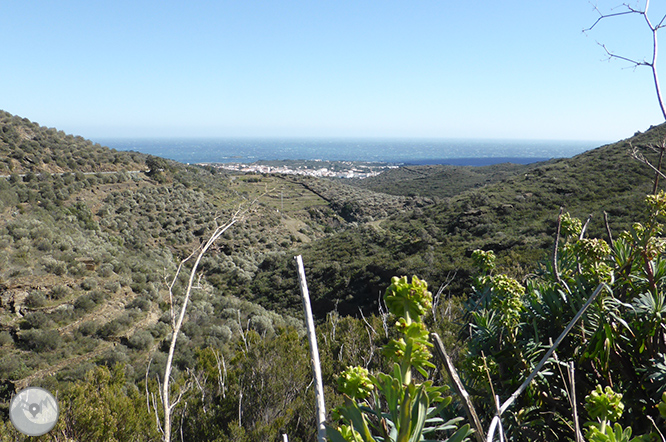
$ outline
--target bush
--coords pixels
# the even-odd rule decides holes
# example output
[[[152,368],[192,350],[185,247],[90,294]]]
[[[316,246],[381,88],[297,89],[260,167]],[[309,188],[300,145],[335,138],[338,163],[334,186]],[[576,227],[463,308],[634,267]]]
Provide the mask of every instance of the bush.
[[[27,297],[25,301],[25,305],[31,308],[38,308],[43,307],[46,303],[46,297],[40,292],[31,292]]]
[[[47,315],[40,311],[36,312],[30,313],[24,317],[24,320],[21,325],[21,328],[26,329],[36,329],[49,328],[54,326],[54,323]]]
[[[271,319],[265,316],[253,316],[250,321],[250,328],[254,330],[258,333],[263,336],[268,335],[272,335],[275,333]]]
[[[149,348],[153,343],[153,337],[150,332],[143,330],[138,330],[131,336],[128,342],[129,347],[139,350],[145,350]]]
[[[81,284],[81,288],[84,290],[88,291],[93,289],[97,287],[97,281],[91,278],[86,278]]]
[[[56,285],[51,289],[50,294],[50,298],[56,300],[64,298],[69,292],[68,288],[66,286],[62,285]]]
[[[94,309],[96,305],[94,301],[87,295],[82,295],[84,296],[81,296],[75,301],[74,306],[76,310],[80,310],[84,312],[88,312]]]
[[[111,293],[116,293],[121,287],[121,286],[120,282],[116,281],[109,281],[104,284],[104,289],[107,291]]]
[[[23,347],[29,350],[33,350],[39,352],[51,351],[57,349],[61,343],[62,340],[60,334],[55,330],[29,330],[22,333],[20,337],[20,342]]]
[[[2,331],[4,332],[0,332],[0,347],[5,346],[9,346],[13,344],[13,339],[10,333],[6,331]]]
[[[143,311],[149,311],[151,306],[151,302],[147,299],[146,298],[141,296],[142,297],[137,297],[131,302],[126,305],[126,309],[136,308]]]
[[[114,269],[113,265],[109,263],[108,263],[101,265],[98,270],[98,274],[102,277],[106,278],[110,277],[113,273],[113,269]]]
[[[92,321],[87,321],[85,322],[79,326],[78,331],[84,336],[91,336],[97,333],[98,329],[98,326],[96,322]]]

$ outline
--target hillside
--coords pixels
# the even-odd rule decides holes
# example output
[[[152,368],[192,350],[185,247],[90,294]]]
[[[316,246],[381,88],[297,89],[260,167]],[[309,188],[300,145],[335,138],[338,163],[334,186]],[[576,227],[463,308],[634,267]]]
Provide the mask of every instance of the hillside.
[[[655,161],[647,145],[660,143],[666,134],[666,125],[570,158],[523,166],[506,164],[479,168],[432,166],[401,168],[353,185],[346,181],[289,176],[221,173],[211,167],[193,167],[132,152],[118,152],[4,112],[0,113],[0,282],[0,414],[5,413],[10,393],[27,384],[66,389],[86,386],[86,376],[97,366],[123,366],[126,382],[141,391],[147,371],[152,378],[163,372],[170,329],[168,283],[178,264],[213,230],[216,220],[225,221],[237,208],[257,200],[246,220],[229,231],[203,260],[201,278],[191,304],[177,352],[175,377],[185,383],[194,367],[210,379],[222,373],[220,360],[228,361],[229,385],[218,378],[214,404],[206,405],[211,414],[180,410],[191,419],[186,431],[196,440],[210,440],[239,431],[232,426],[211,430],[209,439],[202,436],[208,425],[234,419],[243,396],[247,402],[250,440],[265,440],[263,431],[277,431],[274,425],[283,425],[299,435],[289,440],[309,439],[307,354],[299,352],[304,348],[301,303],[293,257],[302,253],[320,333],[326,336],[322,348],[327,386],[335,385],[334,374],[350,364],[381,366],[384,360],[376,349],[384,339],[377,301],[393,276],[417,274],[428,281],[433,292],[444,283],[448,319],[435,328],[456,348],[457,297],[470,293],[471,253],[478,248],[497,252],[499,269],[520,278],[537,269],[552,247],[559,207],[582,219],[593,214],[588,230],[592,237],[607,237],[603,214],[607,212],[613,234],[626,230],[642,212],[642,200],[652,189],[653,172],[627,154],[632,145]],[[281,382],[268,368],[278,366],[299,367],[284,376],[301,376],[296,380]],[[270,382],[277,397],[264,398],[261,382]],[[187,397],[195,411],[199,400],[194,393]],[[257,369],[263,380],[246,378]],[[288,404],[274,405],[279,398],[289,398]],[[176,284],[176,299],[181,293],[182,281]],[[367,318],[356,320],[360,310]]]
[[[521,172],[506,177],[498,182],[462,192],[429,205],[399,212],[383,220],[355,226],[299,249],[310,266],[310,281],[315,287],[316,311],[323,314],[338,305],[340,311],[354,314],[360,306],[368,311],[377,311],[376,302],[385,282],[392,275],[419,274],[437,287],[455,276],[448,287],[451,293],[460,294],[469,289],[470,253],[476,249],[493,250],[498,253],[500,267],[519,277],[535,270],[537,263],[545,258],[552,246],[559,207],[582,219],[592,215],[588,230],[592,236],[606,237],[603,211],[607,212],[612,231],[618,233],[629,228],[636,215],[642,212],[643,197],[652,190],[653,171],[629,156],[630,145],[637,147],[656,164],[656,157],[646,146],[664,136],[666,127],[662,125],[636,137],[598,148],[572,158],[556,160],[520,167]],[[281,294],[295,290],[295,283],[285,277],[290,270],[286,259],[261,267],[247,292],[251,299],[287,306]],[[420,178],[419,189],[437,188],[440,177],[439,173]],[[278,291],[264,284],[277,271],[281,276],[282,285]],[[400,182],[390,184],[388,190],[401,186]],[[406,183],[415,181],[410,176]]]
[[[143,170],[146,155],[127,152],[118,152],[93,143],[78,136],[69,135],[54,128],[44,127],[27,119],[12,115],[7,112],[0,110],[0,175],[49,172],[47,173],[80,172],[103,172],[137,170]]]
[[[503,180],[522,171],[531,169],[531,165],[525,165],[505,163],[488,166],[477,167],[467,166],[438,165],[414,166],[405,166],[384,172],[377,176],[359,180],[353,180],[352,184],[362,188],[379,192],[412,197],[417,196],[435,198],[445,198],[453,196],[470,189],[498,182]]]

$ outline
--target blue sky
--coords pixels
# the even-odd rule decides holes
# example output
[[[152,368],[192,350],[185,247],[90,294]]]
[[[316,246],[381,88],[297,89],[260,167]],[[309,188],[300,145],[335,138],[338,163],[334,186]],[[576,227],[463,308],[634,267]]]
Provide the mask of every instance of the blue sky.
[[[580,32],[598,17],[591,3],[584,0],[478,1],[474,2],[432,1],[253,1],[51,1],[11,0],[0,6],[0,33],[2,65],[0,72],[0,108],[50,127],[91,138],[155,136],[252,137],[401,137],[616,140],[663,121],[648,68],[633,69],[621,61],[607,61],[598,40],[624,55],[640,59],[650,56],[650,35],[637,19],[628,17],[605,21],[587,35]],[[598,1],[598,7],[606,11],[620,3]]]

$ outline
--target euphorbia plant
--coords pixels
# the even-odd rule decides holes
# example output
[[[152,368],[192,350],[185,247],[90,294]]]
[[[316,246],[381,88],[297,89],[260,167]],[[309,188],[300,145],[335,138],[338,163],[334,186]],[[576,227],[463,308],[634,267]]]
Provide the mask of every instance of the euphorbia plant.
[[[349,367],[338,378],[338,387],[345,396],[345,405],[334,410],[333,417],[343,423],[335,426],[327,425],[327,436],[332,442],[355,441],[369,442],[376,441],[410,442],[425,441],[424,436],[439,431],[456,430],[456,424],[463,418],[458,418],[445,422],[439,415],[440,411],[451,402],[451,398],[442,396],[444,389],[433,385],[428,379],[421,383],[415,380],[413,370],[419,372],[425,380],[429,377],[427,369],[435,368],[431,361],[429,335],[422,318],[432,305],[432,295],[427,289],[427,283],[414,276],[409,283],[407,277],[394,277],[383,298],[389,310],[396,318],[396,326],[401,337],[391,340],[384,348],[384,353],[393,364],[392,372],[373,375],[361,367]],[[451,442],[462,441],[470,432],[469,425],[464,425],[447,440]]]

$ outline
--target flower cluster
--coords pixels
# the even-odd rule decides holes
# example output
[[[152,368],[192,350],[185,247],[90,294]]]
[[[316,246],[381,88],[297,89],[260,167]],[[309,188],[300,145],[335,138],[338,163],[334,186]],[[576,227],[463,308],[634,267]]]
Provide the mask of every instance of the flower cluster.
[[[582,223],[580,219],[573,217],[568,213],[563,214],[561,220],[561,233],[564,238],[570,236],[578,238],[582,230]]]
[[[505,275],[492,276],[490,281],[491,285],[491,300],[490,305],[491,309],[497,310],[500,314],[502,325],[509,330],[513,330],[518,325],[521,313],[524,309],[523,300],[525,289],[518,281]]]
[[[496,258],[493,251],[485,251],[478,249],[473,251],[472,255],[472,259],[477,268],[484,274],[490,273],[495,267],[495,262]]]
[[[340,374],[337,381],[339,391],[354,399],[364,400],[371,394],[374,389],[374,384],[373,384],[368,370],[362,367],[356,366],[358,367],[349,367]]]
[[[597,385],[596,389],[586,396],[586,409],[591,417],[597,419],[607,421],[615,421],[619,419],[623,413],[624,409],[624,404],[621,402],[623,395],[615,392],[612,388],[608,386],[604,389],[599,385]]]
[[[432,294],[427,289],[427,282],[420,280],[415,276],[411,277],[413,282],[409,283],[406,276],[399,278],[394,276],[391,280],[391,284],[385,293],[384,300],[390,312],[397,317],[402,317],[406,318],[408,322],[415,321],[420,322],[420,317],[426,313],[432,306]]]
[[[645,201],[649,209],[654,216],[666,217],[666,194],[662,189],[655,195],[647,195]]]

